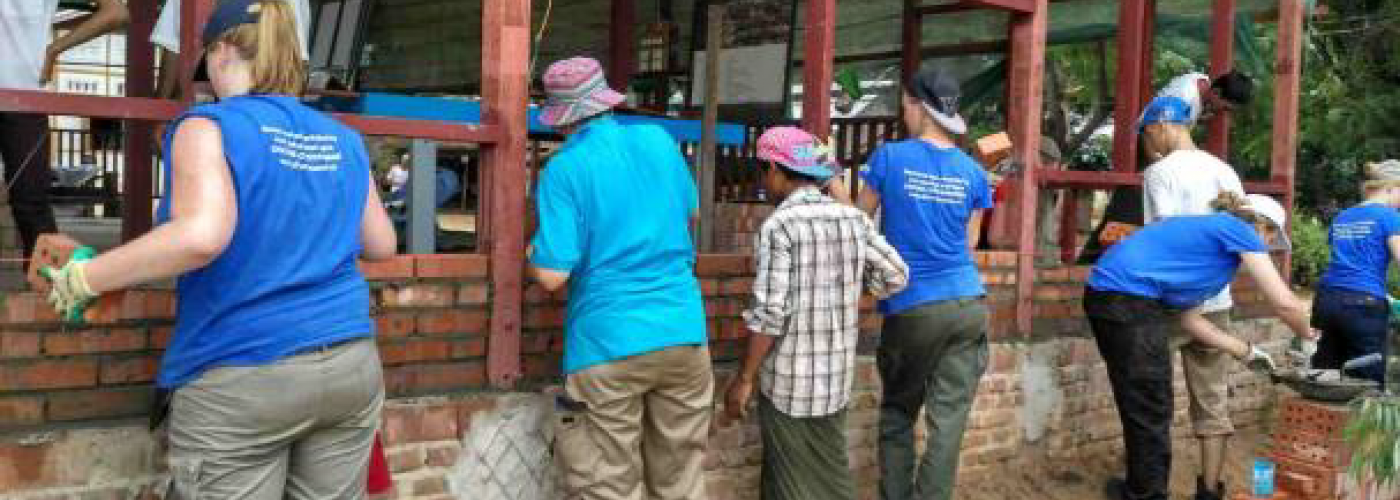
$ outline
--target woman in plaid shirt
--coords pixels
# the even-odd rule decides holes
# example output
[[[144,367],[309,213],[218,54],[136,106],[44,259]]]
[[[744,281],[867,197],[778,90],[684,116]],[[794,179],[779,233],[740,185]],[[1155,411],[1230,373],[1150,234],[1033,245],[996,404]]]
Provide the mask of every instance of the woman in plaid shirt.
[[[755,304],[743,315],[751,336],[741,372],[731,382],[726,395],[726,414],[732,419],[745,417],[756,379],[760,387],[759,415],[764,446],[762,493],[763,500],[853,499],[854,490],[846,453],[845,414],[854,377],[861,285],[882,298],[905,288],[909,268],[861,210],[839,203],[821,189],[834,174],[830,152],[808,133],[794,127],[776,127],[765,132],[758,140],[758,157],[766,162],[765,187],[783,202],[761,227],[756,248],[758,269],[754,286]]]

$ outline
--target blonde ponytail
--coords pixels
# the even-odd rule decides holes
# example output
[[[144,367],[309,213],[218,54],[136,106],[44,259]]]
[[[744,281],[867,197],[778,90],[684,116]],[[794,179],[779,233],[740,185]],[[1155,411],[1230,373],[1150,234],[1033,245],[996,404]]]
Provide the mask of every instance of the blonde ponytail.
[[[258,23],[243,25],[228,31],[217,40],[234,46],[243,58],[251,62],[252,92],[294,95],[300,95],[305,85],[307,70],[300,49],[295,15],[286,0],[261,0],[251,8],[258,9]]]
[[[1247,202],[1244,197],[1237,193],[1229,191],[1221,191],[1215,199],[1210,204],[1211,208],[1218,212],[1224,212],[1235,216],[1251,224],[1258,224],[1268,222],[1265,218],[1252,210],[1248,208]]]

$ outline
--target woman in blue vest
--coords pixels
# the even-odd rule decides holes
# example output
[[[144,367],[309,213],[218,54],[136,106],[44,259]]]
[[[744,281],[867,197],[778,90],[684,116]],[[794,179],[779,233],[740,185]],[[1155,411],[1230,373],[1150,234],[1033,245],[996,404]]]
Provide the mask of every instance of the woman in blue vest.
[[[1270,259],[1269,250],[1289,248],[1283,231],[1285,216],[1282,206],[1267,196],[1222,192],[1212,205],[1218,212],[1212,215],[1171,217],[1145,227],[1113,246],[1097,261],[1082,302],[1107,371],[1124,432],[1127,481],[1110,481],[1109,489],[1111,499],[1169,499],[1171,448],[1170,430],[1173,413],[1172,364],[1169,338],[1178,324],[1190,331],[1197,340],[1230,353],[1255,369],[1272,372],[1273,360],[1261,349],[1222,332],[1201,314],[1199,306],[1229,283],[1241,266],[1253,278],[1276,313],[1299,337],[1312,338],[1304,304],[1294,296]]]
[[[357,259],[380,260],[394,255],[396,235],[375,191],[362,138],[349,128],[298,102],[306,71],[298,51],[292,12],[284,0],[225,0],[216,7],[203,32],[206,66],[219,102],[193,108],[172,122],[164,141],[167,196],[159,208],[160,225],[142,237],[92,259],[72,261],[53,274],[54,290],[49,298],[66,317],[78,312],[97,294],[178,275],[178,320],[157,377],[157,387],[169,391],[168,458],[175,498],[362,498],[367,465],[383,399],[383,385],[366,282],[357,269]]]
[[[1322,277],[1313,305],[1313,325],[1322,331],[1317,350],[1311,361],[1314,368],[1339,369],[1346,362],[1385,351],[1390,315],[1387,290],[1387,270],[1392,260],[1400,260],[1400,194],[1400,161],[1390,160],[1366,165],[1367,180],[1362,186],[1366,198],[1362,203],[1341,212],[1335,217],[1329,232],[1331,252],[1329,264]],[[1385,365],[1380,359],[1357,368],[1353,374],[1382,383]]]

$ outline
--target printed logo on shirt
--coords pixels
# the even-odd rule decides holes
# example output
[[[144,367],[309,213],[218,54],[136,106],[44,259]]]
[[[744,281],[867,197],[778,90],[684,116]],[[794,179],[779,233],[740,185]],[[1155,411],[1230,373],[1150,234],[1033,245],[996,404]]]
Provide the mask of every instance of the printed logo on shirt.
[[[965,178],[954,176],[939,176],[920,171],[905,169],[905,192],[912,198],[916,200],[947,204],[962,204],[966,203],[969,181]]]
[[[1370,220],[1350,223],[1339,223],[1334,225],[1332,231],[1332,237],[1337,240],[1351,240],[1364,239],[1368,237],[1372,234],[1376,221]]]
[[[338,137],[328,134],[300,134],[291,132],[272,126],[262,126],[260,130],[271,137],[271,152],[282,166],[295,170],[315,172],[327,172],[339,170],[342,155],[337,144]]]

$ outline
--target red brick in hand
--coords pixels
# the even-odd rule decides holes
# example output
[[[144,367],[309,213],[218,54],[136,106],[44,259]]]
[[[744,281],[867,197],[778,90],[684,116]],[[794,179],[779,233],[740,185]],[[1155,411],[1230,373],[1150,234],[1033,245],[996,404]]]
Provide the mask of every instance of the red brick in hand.
[[[43,292],[49,291],[49,280],[39,275],[39,270],[44,267],[60,268],[67,263],[73,251],[82,246],[82,244],[68,236],[61,233],[47,233],[39,235],[36,241],[34,253],[30,258],[27,280],[33,289]]]

